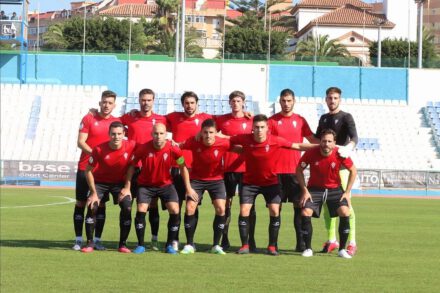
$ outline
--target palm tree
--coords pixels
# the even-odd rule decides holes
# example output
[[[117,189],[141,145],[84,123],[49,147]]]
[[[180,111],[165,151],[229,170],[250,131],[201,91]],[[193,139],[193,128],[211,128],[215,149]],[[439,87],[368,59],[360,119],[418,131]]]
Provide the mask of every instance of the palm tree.
[[[329,35],[325,35],[323,36],[319,36],[319,39],[314,38],[303,41],[300,41],[297,45],[295,53],[296,57],[304,57],[317,56],[318,60],[321,57],[347,57],[350,55],[346,47],[338,43],[336,39],[329,40]]]
[[[48,29],[48,31],[43,35],[44,47],[52,49],[63,49],[67,48],[68,44],[68,43],[65,39],[63,33],[63,25],[59,23],[57,24],[51,25]]]

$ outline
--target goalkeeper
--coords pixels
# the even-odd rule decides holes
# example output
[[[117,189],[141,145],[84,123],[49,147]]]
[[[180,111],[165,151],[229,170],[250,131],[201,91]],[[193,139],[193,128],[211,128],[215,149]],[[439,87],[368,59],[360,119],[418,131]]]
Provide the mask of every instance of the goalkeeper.
[[[340,108],[341,96],[342,90],[336,87],[331,87],[326,90],[326,99],[325,99],[329,112],[320,116],[318,127],[316,133],[317,138],[318,136],[325,129],[331,129],[335,131],[337,136],[336,143],[339,147],[339,154],[343,157],[348,157],[357,144],[358,139],[355,122],[351,114],[343,111]],[[324,244],[322,252],[329,253],[338,248],[339,248],[339,244],[336,240],[336,218],[331,218],[329,214],[327,204],[324,208],[324,213],[325,224],[328,234],[328,239]],[[350,233],[348,239],[349,243],[347,247],[347,251],[350,255],[354,255],[357,250],[355,235],[355,214],[352,206],[350,206]],[[345,190],[347,186],[349,171],[341,168],[340,173],[342,188]]]

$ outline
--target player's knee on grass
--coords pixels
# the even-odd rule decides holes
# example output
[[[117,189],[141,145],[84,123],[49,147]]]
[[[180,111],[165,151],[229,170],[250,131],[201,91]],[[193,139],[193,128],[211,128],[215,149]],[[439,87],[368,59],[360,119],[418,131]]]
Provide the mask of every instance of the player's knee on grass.
[[[186,203],[186,214],[192,216],[190,215],[194,215],[197,207],[198,206],[198,202],[195,202],[191,200],[187,200]]]
[[[245,217],[249,217],[251,209],[253,205],[251,204],[241,204],[240,207],[240,216]]]
[[[132,202],[129,196],[125,196],[119,204],[120,208],[125,211],[127,212],[131,212],[131,202]]]
[[[311,217],[313,214],[313,210],[308,208],[303,208],[301,212],[301,215],[307,217]]]
[[[339,217],[349,217],[350,215],[350,208],[347,206],[342,206],[338,208],[337,211]]]
[[[179,204],[176,202],[169,202],[165,204],[167,209],[170,215],[171,214],[175,215],[179,214],[180,210],[179,208]]]
[[[220,216],[224,216],[225,214],[225,200],[214,200],[213,203],[215,210],[215,214]]]
[[[87,201],[81,201],[77,200],[75,204],[75,206],[81,208],[85,208],[86,206]]]
[[[146,213],[148,209],[148,204],[142,203],[141,204],[137,204],[137,212],[141,212]]]
[[[278,204],[268,204],[269,213],[271,217],[278,217],[280,213],[280,205]]]

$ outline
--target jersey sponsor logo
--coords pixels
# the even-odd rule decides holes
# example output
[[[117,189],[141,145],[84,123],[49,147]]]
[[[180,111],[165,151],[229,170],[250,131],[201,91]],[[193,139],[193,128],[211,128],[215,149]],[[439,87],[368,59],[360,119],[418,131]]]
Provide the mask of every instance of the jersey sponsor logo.
[[[168,158],[168,153],[164,153],[163,156],[164,161],[166,161]]]
[[[196,125],[198,126],[199,125],[199,121],[201,121],[197,118],[194,120]]]
[[[215,150],[214,151],[214,156],[217,157],[219,152],[217,149]]]
[[[89,163],[92,164],[94,160],[93,161],[93,157],[90,157],[89,159]]]
[[[308,165],[307,164],[306,162],[301,162],[301,167],[304,168]]]
[[[265,146],[265,151],[268,152],[269,152],[270,148],[270,146],[268,145]]]
[[[335,161],[334,163],[333,161],[331,164],[332,169],[334,169],[336,165]]]
[[[149,159],[150,158],[154,156],[152,152],[151,151],[148,155]]]
[[[295,129],[297,125],[297,123],[294,119],[294,121],[292,121],[292,123]]]
[[[110,155],[106,155],[104,159],[106,160],[110,159]]]

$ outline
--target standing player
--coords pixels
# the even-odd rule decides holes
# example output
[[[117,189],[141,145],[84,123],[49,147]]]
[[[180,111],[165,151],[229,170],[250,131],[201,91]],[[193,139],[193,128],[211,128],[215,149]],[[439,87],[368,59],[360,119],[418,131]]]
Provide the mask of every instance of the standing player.
[[[110,141],[99,145],[93,149],[92,153],[89,159],[89,163],[86,168],[85,175],[90,189],[90,193],[87,201],[88,209],[86,217],[86,231],[88,245],[80,250],[86,253],[93,252],[95,244],[92,240],[95,220],[94,220],[98,205],[105,202],[107,196],[112,195],[114,204],[119,204],[121,209],[119,218],[120,224],[120,238],[118,251],[122,253],[130,253],[130,251],[126,246],[126,241],[130,232],[131,222],[131,196],[129,190],[123,189],[124,185],[125,177],[136,143],[133,141],[128,141],[124,139],[125,135],[124,125],[118,121],[110,123],[109,131]]]
[[[177,147],[172,146],[171,142],[166,140],[167,133],[165,125],[161,123],[157,123],[153,126],[152,133],[153,140],[141,145],[137,146],[131,165],[128,169],[124,192],[130,190],[131,181],[137,165],[138,161],[142,161],[142,166],[141,171],[137,179],[138,186],[137,211],[135,221],[136,232],[138,240],[138,245],[133,252],[139,254],[145,251],[144,243],[145,225],[145,219],[146,213],[152,200],[160,197],[165,204],[169,213],[168,230],[168,234],[166,246],[166,252],[172,254],[177,254],[177,251],[172,247],[172,242],[176,240],[180,225],[179,208],[179,202],[177,193],[171,179],[170,171],[172,163],[176,162],[179,166],[185,185],[187,194],[193,195],[195,193],[190,186],[188,170],[186,169],[182,151]]]
[[[293,221],[296,234],[296,251],[301,252],[304,250],[304,244],[301,232],[301,215],[300,198],[301,194],[297,178],[295,174],[297,165],[300,157],[300,152],[295,150],[283,148],[279,150],[279,158],[276,167],[276,172],[278,176],[282,194],[283,202],[292,202],[294,209],[294,217]],[[309,142],[316,143],[319,141],[314,136],[306,120],[301,116],[294,113],[295,97],[294,92],[289,89],[283,89],[280,94],[280,98],[279,102],[281,106],[281,112],[275,114],[269,118],[269,128],[272,134],[283,138],[291,142],[298,143],[302,143],[305,137]]]
[[[302,214],[302,228],[306,249],[302,254],[305,258],[313,256],[313,252],[311,246],[312,235],[313,231],[311,217],[319,217],[323,204],[326,203],[331,217],[340,217],[339,228],[340,244],[338,256],[345,258],[353,258],[345,249],[345,247],[350,229],[350,224],[349,220],[350,212],[350,192],[356,177],[356,169],[351,159],[341,157],[337,151],[336,142],[336,133],[330,129],[320,132],[320,143],[319,147],[306,151],[300,160],[300,164],[297,168],[297,177],[303,193],[301,203],[303,207]],[[348,182],[344,192],[342,188],[339,172],[342,165],[349,171]],[[310,178],[306,187],[303,171],[310,164]]]
[[[166,120],[164,116],[159,115],[153,112],[153,108],[155,96],[154,92],[150,89],[142,89],[139,93],[139,101],[140,111],[136,111],[133,113],[127,113],[120,118],[122,123],[127,127],[129,140],[133,140],[138,144],[144,144],[152,140],[151,134],[153,127],[156,123],[161,123],[166,124]],[[149,211],[149,220],[151,228],[151,248],[156,251],[159,250],[158,234],[160,218],[157,202],[157,197],[154,197],[149,206],[148,213]],[[136,169],[133,177],[134,181],[132,187],[132,194],[135,198],[137,194],[133,192],[136,190],[135,182],[141,166],[139,161],[139,164]]]
[[[242,246],[238,251],[239,254],[245,254],[249,253],[249,244],[248,240],[249,228],[249,218],[250,210],[258,194],[263,194],[268,208],[270,217],[269,232],[269,244],[266,252],[271,255],[279,255],[276,247],[280,225],[280,219],[279,212],[281,200],[281,192],[275,167],[276,161],[274,158],[278,157],[278,152],[281,147],[292,148],[292,149],[301,150],[309,148],[311,145],[292,143],[282,138],[268,134],[267,116],[259,114],[253,118],[253,134],[248,134],[238,135],[230,138],[231,145],[239,145],[243,148],[242,152],[246,163],[246,170],[243,177],[243,185],[239,193],[240,197],[240,204],[239,229]]]
[[[224,250],[226,250],[231,246],[228,238],[228,230],[231,219],[231,208],[234,197],[238,186],[241,189],[243,174],[245,170],[244,157],[234,152],[227,152],[224,157],[224,179],[226,190],[226,208],[225,212],[226,220],[223,232],[221,245]],[[244,112],[245,94],[240,91],[233,91],[229,96],[229,102],[231,109],[231,113],[215,117],[218,131],[227,136],[234,136],[240,134],[250,134],[252,130],[252,119],[246,116]],[[251,251],[255,251],[256,247],[254,235],[256,219],[255,205],[253,205],[250,212],[249,221],[249,246]]]
[[[208,192],[215,210],[215,217],[213,223],[213,232],[214,230],[212,253],[224,255],[225,253],[220,245],[220,239],[222,235],[225,223],[225,211],[226,193],[223,178],[224,173],[223,164],[223,157],[230,147],[229,139],[217,137],[216,125],[214,119],[207,119],[202,124],[201,137],[201,141],[197,141],[195,137],[190,138],[181,145],[182,150],[191,150],[193,157],[193,165],[190,174],[192,188],[196,191],[196,195],[188,195],[186,199],[186,211],[184,220],[187,243],[181,252],[183,254],[192,254],[195,250],[193,241],[198,219],[194,216],[198,205],[202,202],[204,191]]]
[[[119,119],[112,116],[111,113],[115,107],[116,94],[109,90],[102,92],[99,104],[99,111],[96,116],[88,115],[84,116],[81,122],[77,142],[78,146],[82,151],[78,165],[78,169],[76,177],[76,202],[73,215],[74,227],[76,238],[73,249],[77,251],[81,249],[82,239],[82,232],[84,220],[84,212],[89,191],[89,187],[86,180],[85,171],[89,158],[93,148],[109,139],[108,132],[110,124]],[[105,205],[100,205],[96,212],[96,227],[94,243],[97,250],[105,249],[102,245],[100,240],[105,221]]]
[[[350,113],[345,112],[340,109],[341,91],[338,87],[329,87],[326,92],[326,103],[330,112],[323,115],[320,118],[316,134],[318,138],[322,130],[327,129],[332,129],[336,134],[336,143],[339,147],[339,151],[343,157],[347,157],[355,147],[358,141],[357,132],[354,119]],[[328,240],[324,244],[322,252],[330,252],[339,247],[339,245],[336,239],[336,218],[330,218],[327,208],[324,208],[324,218],[326,227],[328,234]],[[355,239],[355,212],[350,204],[350,228],[349,243],[347,250],[350,255],[354,255],[357,251],[357,247]],[[340,173],[343,190],[346,190],[348,178],[348,171],[342,168]]]

